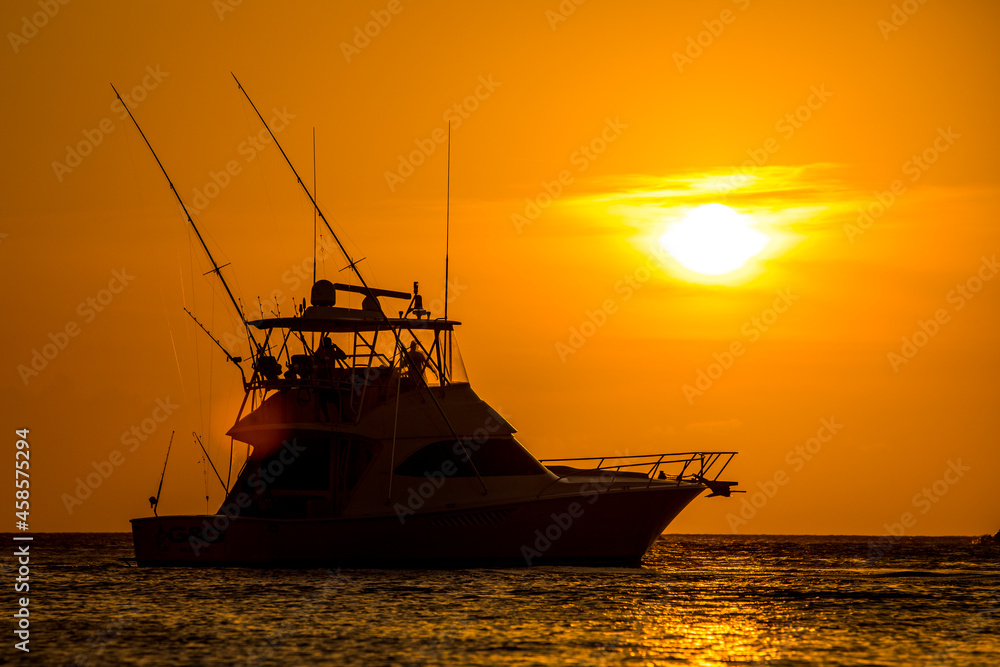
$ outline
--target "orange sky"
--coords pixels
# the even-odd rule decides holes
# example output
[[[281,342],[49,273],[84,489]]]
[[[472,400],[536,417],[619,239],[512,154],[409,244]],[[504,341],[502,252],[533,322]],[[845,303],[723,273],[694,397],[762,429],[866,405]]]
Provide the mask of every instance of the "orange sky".
[[[465,322],[460,340],[473,388],[517,426],[521,440],[538,458],[709,449],[739,450],[727,476],[755,495],[697,501],[670,526],[676,532],[881,534],[909,512],[906,534],[980,534],[1000,529],[997,392],[1000,280],[985,280],[999,251],[996,6],[980,2],[897,3],[701,2],[509,2],[494,6],[457,2],[198,2],[128,3],[11,0],[1,8],[4,163],[0,189],[0,268],[5,286],[3,429],[31,428],[32,530],[125,531],[155,493],[171,429],[177,431],[160,508],[163,513],[204,512],[205,481],[192,430],[205,433],[217,464],[229,454],[224,436],[241,398],[237,373],[181,309],[190,308],[218,337],[235,331],[234,319],[141,137],[113,104],[112,81],[131,101],[139,121],[247,305],[278,290],[286,305],[307,295],[312,211],[274,146],[258,144],[259,124],[229,75],[234,71],[269,119],[279,111],[279,138],[306,180],[312,181],[312,128],[318,137],[319,201],[377,286],[406,290],[415,279],[431,301],[443,290],[445,147],[436,141],[452,118],[451,273],[457,289],[449,313]],[[754,217],[773,242],[742,272],[714,282],[685,272],[655,242],[669,222],[706,203],[723,203]],[[63,497],[101,467],[111,474],[69,513]],[[23,373],[51,336],[65,344],[37,375]],[[146,441],[121,440],[132,426],[163,417]],[[914,334],[922,344],[904,364],[897,357]],[[319,272],[333,278],[344,263],[332,254]],[[859,208],[878,210],[889,207],[859,227]],[[222,491],[209,485],[213,512]]]

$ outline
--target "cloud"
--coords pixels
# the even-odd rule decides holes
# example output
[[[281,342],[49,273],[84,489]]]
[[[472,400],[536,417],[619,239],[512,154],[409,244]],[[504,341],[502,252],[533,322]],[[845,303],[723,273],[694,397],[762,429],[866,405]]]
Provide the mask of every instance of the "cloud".
[[[832,163],[814,163],[803,165],[771,165],[742,170],[726,167],[659,174],[621,174],[598,176],[575,183],[573,192],[564,194],[546,214],[545,232],[554,235],[608,234],[661,232],[665,224],[680,220],[694,208],[711,203],[722,203],[753,216],[767,232],[792,235],[819,228],[840,231],[845,215],[849,215],[870,198],[870,192],[862,192],[844,180],[846,166]]]

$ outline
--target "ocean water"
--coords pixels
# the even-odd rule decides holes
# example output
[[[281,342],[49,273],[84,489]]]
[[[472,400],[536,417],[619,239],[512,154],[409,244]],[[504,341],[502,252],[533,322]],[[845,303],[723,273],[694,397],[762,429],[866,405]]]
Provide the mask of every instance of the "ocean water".
[[[14,651],[12,633],[0,651],[0,663],[46,665],[750,665],[1000,665],[1000,547],[973,546],[971,538],[905,538],[873,549],[866,537],[664,536],[654,545],[642,568],[540,568],[461,570],[356,570],[150,569],[130,567],[117,560],[133,556],[128,534],[38,534],[32,547],[30,655]],[[0,576],[11,582],[14,575],[9,556],[0,563]],[[5,582],[7,608],[13,609],[13,595]]]

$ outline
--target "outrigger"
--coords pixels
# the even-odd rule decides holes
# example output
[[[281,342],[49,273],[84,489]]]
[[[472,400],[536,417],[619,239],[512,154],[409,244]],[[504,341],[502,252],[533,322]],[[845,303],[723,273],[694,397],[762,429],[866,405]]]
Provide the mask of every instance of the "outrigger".
[[[736,452],[703,452],[538,461],[516,440],[514,427],[471,389],[455,337],[460,322],[426,311],[416,282],[411,292],[370,288],[272,133],[273,139],[352,269],[359,285],[317,280],[292,315],[247,320],[227,284],[226,290],[244,322],[251,351],[252,376],[243,379],[245,396],[229,435],[252,449],[216,515],[153,516],[131,520],[137,564],[141,566],[404,566],[580,564],[636,564],[674,517],[704,490],[727,497],[736,483],[718,480]],[[363,297],[359,309],[340,305],[350,293]],[[202,241],[217,276],[225,284],[221,270]],[[178,193],[169,183],[193,228],[197,229]],[[244,372],[242,358],[225,355]],[[390,310],[382,301],[398,304]]]

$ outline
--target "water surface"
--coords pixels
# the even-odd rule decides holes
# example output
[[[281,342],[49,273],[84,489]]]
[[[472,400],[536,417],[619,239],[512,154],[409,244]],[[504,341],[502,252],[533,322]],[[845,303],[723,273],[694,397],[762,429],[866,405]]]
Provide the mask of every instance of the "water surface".
[[[642,568],[539,568],[464,570],[357,570],[151,569],[127,567],[117,559],[133,556],[129,534],[56,534],[35,536],[32,578],[32,654],[14,658],[17,664],[74,665],[736,665],[999,665],[1000,656],[1000,547],[975,547],[970,538],[908,538],[874,551],[865,537],[665,536],[655,544]],[[5,561],[4,578],[12,578],[9,559]]]

